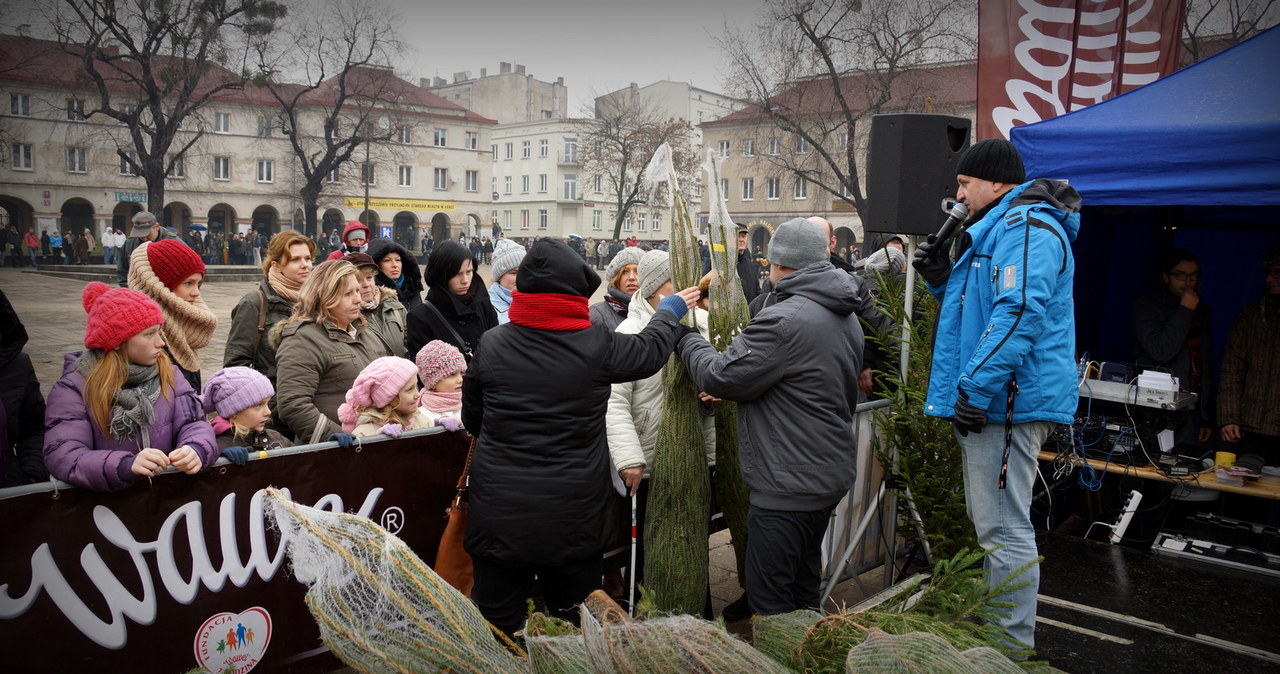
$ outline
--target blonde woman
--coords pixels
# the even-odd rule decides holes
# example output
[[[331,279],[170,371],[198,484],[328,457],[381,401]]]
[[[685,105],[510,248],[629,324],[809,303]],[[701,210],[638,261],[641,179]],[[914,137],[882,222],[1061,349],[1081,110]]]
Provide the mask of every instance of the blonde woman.
[[[111,288],[98,281],[87,285],[81,301],[89,315],[84,340],[85,352],[66,354],[63,375],[50,391],[47,405],[44,456],[50,475],[83,488],[100,491],[120,491],[143,477],[152,477],[169,467],[192,475],[207,468],[219,457],[212,427],[206,423],[196,393],[165,355],[160,329],[164,319],[159,305],[142,293],[124,288]]]
[[[277,358],[277,399],[281,421],[294,432],[295,440],[300,444],[320,442],[343,432],[338,419],[338,409],[359,373],[376,358],[393,355],[380,338],[368,328],[362,315],[360,290],[361,274],[355,266],[343,260],[332,260],[316,265],[302,285],[293,315],[285,322],[272,329],[270,340],[275,346]]]
[[[201,365],[199,351],[209,344],[217,324],[217,317],[207,306],[201,296],[201,288],[206,268],[200,256],[185,243],[171,238],[159,241],[143,243],[132,253],[128,273],[128,287],[146,294],[162,308],[165,321],[160,333],[166,344],[165,352],[179,367],[184,377],[196,391],[201,390]]]

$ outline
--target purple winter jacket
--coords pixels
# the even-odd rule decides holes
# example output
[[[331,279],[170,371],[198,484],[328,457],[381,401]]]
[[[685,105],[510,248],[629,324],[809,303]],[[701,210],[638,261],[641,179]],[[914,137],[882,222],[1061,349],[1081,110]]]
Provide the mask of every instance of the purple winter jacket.
[[[74,369],[79,352],[64,355],[64,374],[53,387],[47,399],[45,418],[44,458],[51,475],[76,486],[99,491],[119,491],[140,478],[130,471],[135,455],[143,449],[141,437],[120,443],[102,434],[90,415],[83,398],[84,375]],[[167,401],[164,395],[159,396],[154,406],[154,421],[149,430],[149,446],[167,453],[184,445],[192,447],[202,459],[202,470],[206,470],[220,457],[213,430],[205,420],[197,395],[175,364],[174,369],[174,390]]]

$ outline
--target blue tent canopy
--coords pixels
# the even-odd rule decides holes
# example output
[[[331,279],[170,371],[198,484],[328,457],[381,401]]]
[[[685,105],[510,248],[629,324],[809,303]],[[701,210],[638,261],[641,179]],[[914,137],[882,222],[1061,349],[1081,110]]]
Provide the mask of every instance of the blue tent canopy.
[[[1082,194],[1085,205],[1165,206],[1280,205],[1280,81],[1275,70],[1280,62],[1280,27],[1274,27],[1208,59],[1118,97],[1052,119],[1012,129],[1011,138],[1024,159],[1028,176],[1067,179]]]

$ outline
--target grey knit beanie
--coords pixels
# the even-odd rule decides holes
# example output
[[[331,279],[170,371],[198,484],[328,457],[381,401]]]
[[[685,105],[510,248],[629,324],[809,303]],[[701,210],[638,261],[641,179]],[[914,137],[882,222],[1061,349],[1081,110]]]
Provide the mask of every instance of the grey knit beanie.
[[[778,226],[769,243],[767,258],[770,263],[789,268],[800,269],[829,259],[828,238],[823,227],[805,219],[797,218],[785,222]]]
[[[526,253],[526,249],[519,244],[509,239],[500,238],[494,248],[492,260],[492,280],[496,282],[509,271],[518,268]]]
[[[957,163],[956,174],[1006,184],[1022,184],[1025,180],[1025,171],[1023,162],[1015,146],[1009,141],[1001,139],[986,139],[971,146],[962,153]]]
[[[606,268],[604,278],[605,283],[609,283],[620,270],[625,266],[629,264],[638,264],[645,252],[638,247],[625,247],[615,255]]]
[[[652,295],[666,282],[671,278],[669,253],[655,249],[644,253],[638,265],[639,296],[646,300]]]

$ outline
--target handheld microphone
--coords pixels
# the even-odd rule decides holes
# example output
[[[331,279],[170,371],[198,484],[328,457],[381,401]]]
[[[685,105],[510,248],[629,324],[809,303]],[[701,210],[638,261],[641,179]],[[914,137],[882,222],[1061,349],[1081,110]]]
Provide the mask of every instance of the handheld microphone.
[[[965,202],[956,202],[949,212],[948,218],[937,233],[928,235],[927,241],[930,245],[937,243],[939,248],[953,235],[957,226],[968,216],[968,210]]]

